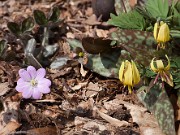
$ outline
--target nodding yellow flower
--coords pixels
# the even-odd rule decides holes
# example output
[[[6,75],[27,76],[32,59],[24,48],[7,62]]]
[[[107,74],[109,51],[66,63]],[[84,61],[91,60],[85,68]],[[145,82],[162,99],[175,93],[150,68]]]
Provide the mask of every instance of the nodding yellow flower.
[[[168,25],[162,21],[160,22],[156,22],[154,26],[154,34],[153,32],[155,40],[158,42],[158,46],[159,45],[163,46],[161,47],[164,48],[164,44],[170,40],[170,31]]]
[[[125,62],[122,62],[119,72],[119,78],[122,83],[123,83],[124,87],[127,86],[128,86],[129,93],[133,92],[132,91],[132,87],[137,84],[139,83],[140,79],[140,75],[138,70],[134,62],[133,61],[129,62],[127,59]]]
[[[164,65],[162,60],[158,60],[154,61],[155,58],[152,59],[150,66],[152,71],[155,71],[153,72],[157,73],[157,75],[155,79],[154,83],[156,83],[158,78],[159,78],[160,75],[161,79],[161,80],[167,83],[171,86],[173,87],[173,80],[172,76],[169,71],[170,67],[170,61],[167,55],[165,55],[167,59],[168,63],[166,67]],[[156,63],[156,67],[154,66],[154,62]]]

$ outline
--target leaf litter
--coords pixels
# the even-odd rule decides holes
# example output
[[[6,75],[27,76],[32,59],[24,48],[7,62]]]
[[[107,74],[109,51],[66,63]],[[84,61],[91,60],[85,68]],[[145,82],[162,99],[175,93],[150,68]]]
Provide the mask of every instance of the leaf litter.
[[[0,39],[6,37],[9,44],[16,46],[15,49],[9,45],[7,57],[7,61],[0,61],[0,95],[1,99],[0,106],[0,134],[4,135],[11,134],[33,134],[38,135],[42,134],[46,135],[59,134],[68,135],[85,134],[94,135],[115,134],[113,135],[123,134],[132,135],[130,134],[138,135],[140,134],[145,135],[162,134],[153,116],[140,104],[136,102],[137,98],[132,96],[128,97],[122,90],[122,84],[120,84],[119,80],[104,77],[92,72],[75,60],[69,59],[76,56],[70,49],[67,42],[68,38],[81,40],[86,36],[95,37],[106,38],[110,31],[113,31],[114,28],[109,27],[106,22],[99,21],[99,19],[93,14],[91,2],[90,0],[74,0],[66,1],[60,0],[38,1],[28,1],[22,0],[18,1],[12,0],[5,0],[0,2],[0,20],[1,24],[0,29]],[[15,91],[15,86],[18,79],[18,71],[22,66],[23,52],[19,42],[16,42],[16,38],[11,35],[7,30],[7,22],[14,21],[18,22],[22,19],[32,15],[34,10],[40,9],[46,13],[55,5],[61,9],[60,18],[66,18],[65,21],[66,25],[61,26],[64,30],[55,31],[56,33],[49,42],[58,42],[54,45],[60,49],[54,51],[55,55],[51,59],[51,64],[50,68],[47,68],[47,77],[52,80],[51,93],[43,96],[41,100],[22,99],[22,95],[16,92]],[[35,28],[33,31],[37,39],[41,38],[40,35],[40,28]],[[63,31],[68,28],[68,32]]]

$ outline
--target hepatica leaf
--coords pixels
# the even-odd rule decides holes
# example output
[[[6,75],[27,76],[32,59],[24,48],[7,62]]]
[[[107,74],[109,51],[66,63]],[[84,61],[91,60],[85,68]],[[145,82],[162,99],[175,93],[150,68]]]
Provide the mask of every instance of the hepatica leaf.
[[[112,25],[117,26],[123,29],[129,29],[144,30],[145,28],[145,20],[141,14],[139,14],[136,10],[132,10],[134,11],[131,11],[127,13],[122,13],[117,16],[113,15],[112,13],[111,16],[111,20],[108,21],[108,23]]]
[[[21,33],[21,30],[19,24],[18,24],[14,22],[8,22],[7,26],[11,32],[17,36]]]
[[[25,31],[29,31],[33,28],[34,24],[34,21],[32,17],[29,17],[24,20],[23,21],[21,26],[21,30],[23,34]]]
[[[54,7],[51,12],[49,19],[49,21],[56,22],[58,21],[60,15],[60,11],[58,7]]]
[[[44,13],[45,12],[43,12],[39,10],[36,10],[32,13],[34,13],[34,18],[37,24],[40,25],[45,25],[49,22],[48,21]]]

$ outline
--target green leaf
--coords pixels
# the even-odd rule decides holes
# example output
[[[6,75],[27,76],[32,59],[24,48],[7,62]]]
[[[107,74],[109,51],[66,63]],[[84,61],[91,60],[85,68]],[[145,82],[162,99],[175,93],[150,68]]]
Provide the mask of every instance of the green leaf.
[[[153,18],[157,19],[159,17],[163,19],[167,19],[166,18],[168,14],[169,9],[168,4],[168,0],[148,0],[146,4],[145,5],[147,11]]]
[[[56,22],[59,20],[60,12],[60,11],[58,7],[54,7],[51,12],[49,19],[49,21]]]
[[[21,32],[19,24],[18,24],[14,22],[8,22],[7,26],[8,28],[13,34],[17,36],[21,34]]]
[[[34,14],[34,18],[37,24],[40,25],[45,25],[49,22],[48,21],[44,13],[45,12],[43,12],[39,10],[36,10],[32,13]]]
[[[138,97],[141,101],[155,116],[162,131],[167,135],[176,135],[175,129],[174,112],[173,107],[165,90],[166,89],[162,89],[160,85],[162,84],[158,84],[158,83],[154,85],[151,82],[151,86],[147,87],[146,86],[143,92],[142,90],[138,93]],[[145,92],[146,91],[148,92]]]
[[[180,38],[180,30],[171,30],[170,33],[170,35],[174,38]]]
[[[131,29],[144,30],[145,28],[145,20],[141,14],[139,14],[136,10],[132,10],[134,11],[131,11],[127,13],[122,13],[117,16],[116,16],[112,14],[111,15],[111,20],[108,21],[108,23],[112,25],[117,26],[123,29]]]
[[[178,57],[173,57],[172,61],[174,61],[177,66],[177,68],[180,68],[180,56],[176,56]]]
[[[176,5],[175,6],[179,13],[180,11],[180,1],[177,1]]]
[[[23,34],[24,32],[32,30],[32,29],[34,25],[34,21],[32,17],[29,17],[24,20],[23,21],[21,26],[21,30]]]
[[[174,7],[174,11],[173,20],[174,24],[178,25],[179,27],[180,25],[180,11],[178,12],[179,11],[175,8]],[[179,8],[179,10],[180,10],[180,9]]]

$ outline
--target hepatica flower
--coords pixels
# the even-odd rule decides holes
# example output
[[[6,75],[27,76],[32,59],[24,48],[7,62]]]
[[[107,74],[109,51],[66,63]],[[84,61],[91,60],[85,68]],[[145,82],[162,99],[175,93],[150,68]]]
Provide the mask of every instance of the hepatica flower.
[[[124,87],[126,87],[127,86],[130,94],[132,91],[133,86],[139,83],[140,79],[140,75],[138,70],[134,62],[133,61],[129,62],[127,59],[125,62],[122,62],[119,72],[119,78],[122,83],[123,83]]]
[[[156,22],[154,26],[154,36],[155,40],[158,42],[158,46],[159,44],[161,48],[165,48],[165,43],[169,41],[170,39],[170,31],[168,25],[162,21],[158,22]]]
[[[19,72],[20,79],[17,82],[16,90],[19,92],[22,92],[22,96],[27,99],[32,97],[34,99],[41,99],[42,95],[50,92],[50,88],[51,82],[49,79],[44,78],[46,73],[46,70],[43,68],[41,68],[37,70],[32,66],[28,66],[27,69],[28,70],[22,69],[20,69]]]
[[[167,83],[171,86],[173,87],[173,80],[172,76],[169,71],[170,67],[170,61],[167,55],[165,55],[168,61],[168,63],[166,67],[164,65],[162,60],[156,60],[156,61],[154,60],[155,58],[152,59],[150,66],[152,71],[155,71],[153,72],[157,73],[157,75],[155,79],[154,83],[156,83],[160,75],[162,81],[166,82]],[[154,64],[154,63],[156,63],[156,68]]]

